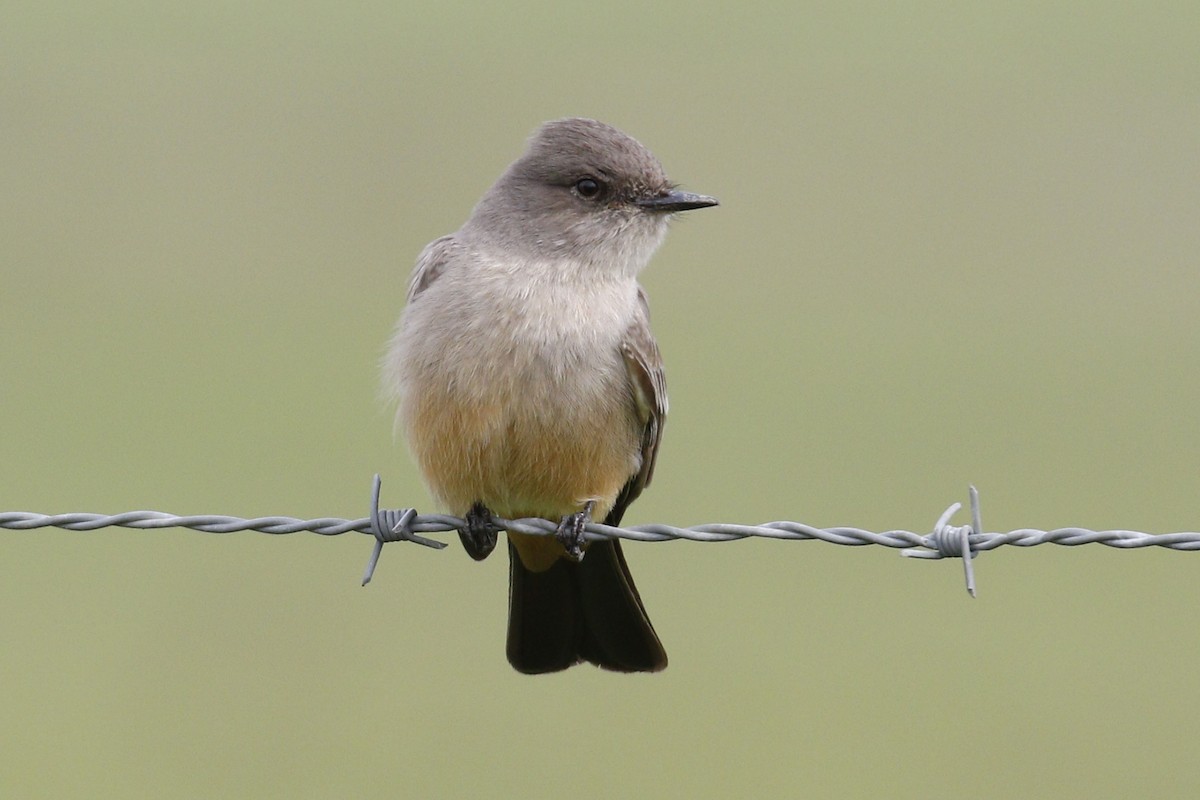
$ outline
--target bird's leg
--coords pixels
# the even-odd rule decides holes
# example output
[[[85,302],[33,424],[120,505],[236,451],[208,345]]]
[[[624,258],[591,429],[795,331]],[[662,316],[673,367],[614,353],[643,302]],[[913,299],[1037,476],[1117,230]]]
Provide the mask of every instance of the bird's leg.
[[[465,526],[458,531],[460,539],[467,553],[475,560],[479,561],[485,559],[493,550],[497,544],[498,530],[491,522],[491,511],[480,501],[476,501],[465,516]]]
[[[585,527],[591,520],[591,513],[595,505],[595,501],[588,501],[581,511],[563,517],[555,534],[556,539],[564,548],[568,556],[575,561],[581,561],[584,555],[583,545],[585,541],[584,532]]]

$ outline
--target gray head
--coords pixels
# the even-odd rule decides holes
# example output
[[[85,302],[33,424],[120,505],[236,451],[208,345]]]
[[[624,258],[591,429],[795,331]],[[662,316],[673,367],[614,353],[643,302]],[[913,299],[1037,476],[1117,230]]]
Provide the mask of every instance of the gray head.
[[[531,258],[562,259],[629,274],[641,270],[663,238],[669,217],[676,212],[717,205],[716,199],[677,190],[654,155],[635,139],[608,125],[590,119],[570,118],[545,123],[534,133],[524,154],[512,164],[480,201],[463,231]]]

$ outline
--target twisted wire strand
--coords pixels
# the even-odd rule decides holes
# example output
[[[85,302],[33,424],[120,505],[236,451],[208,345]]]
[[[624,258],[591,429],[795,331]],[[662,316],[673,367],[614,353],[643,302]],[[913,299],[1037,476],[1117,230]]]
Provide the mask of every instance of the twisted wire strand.
[[[982,552],[1004,546],[1029,547],[1044,544],[1075,546],[1096,543],[1120,549],[1155,547],[1185,551],[1200,550],[1200,531],[1155,534],[1126,530],[1093,530],[1076,527],[1042,530],[1027,528],[1004,533],[983,532],[978,491],[969,486],[970,523],[959,527],[949,524],[962,505],[954,502],[940,515],[929,534],[900,530],[873,532],[853,527],[819,528],[788,520],[753,525],[714,523],[685,527],[651,524],[620,528],[592,522],[585,526],[585,537],[591,540],[610,538],[655,542],[683,539],[700,542],[723,542],[755,537],[783,540],[818,540],[845,546],[877,545],[901,550],[901,555],[928,559],[957,558],[962,560],[966,589],[973,598],[976,594],[973,560]],[[178,516],[156,511],[134,511],[112,515],[77,513],[53,515],[25,512],[0,512],[0,528],[27,530],[49,527],[89,532],[110,526],[138,529],[184,528],[210,533],[253,531],[276,535],[310,532],[329,537],[355,531],[372,535],[376,542],[361,579],[364,586],[371,581],[385,543],[404,540],[432,548],[443,548],[447,544],[419,535],[462,530],[466,523],[459,517],[438,514],[420,515],[414,509],[390,510],[379,508],[381,482],[378,475],[374,477],[368,517],[352,520],[337,518],[300,519],[280,516],[247,519],[218,515]],[[497,529],[535,535],[554,535],[559,523],[541,518],[510,520],[493,517],[492,522]]]
[[[185,528],[208,533],[228,533],[251,531],[277,535],[308,532],[329,537],[351,532],[372,534],[372,518],[347,519],[326,517],[310,519],[277,516],[246,518],[218,515],[178,516],[158,511],[133,511],[110,515],[94,513],[71,513],[52,515],[28,512],[0,512],[0,529],[27,530],[51,527],[76,531],[92,531],[108,527],[139,529]],[[757,525],[713,523],[682,527],[656,523],[625,527],[614,527],[592,522],[586,526],[587,539],[618,538],[632,541],[657,542],[680,539],[699,542],[723,542],[755,537],[782,540],[818,540],[837,545],[856,546],[877,545],[894,549],[928,547],[931,534],[900,530],[873,532],[853,527],[818,528],[793,521],[775,521]],[[969,533],[969,543],[974,554],[1005,546],[1028,547],[1044,544],[1071,546],[1098,544],[1120,549],[1155,547],[1185,551],[1200,550],[1200,532],[1149,533],[1119,529],[1098,531],[1074,526],[1049,530],[1026,528],[1003,533],[995,532]],[[459,530],[465,523],[459,516],[420,513],[412,518],[409,529],[415,533],[442,533]],[[508,520],[496,517],[492,520],[501,529],[535,535],[549,535],[555,532],[557,523],[541,519]]]

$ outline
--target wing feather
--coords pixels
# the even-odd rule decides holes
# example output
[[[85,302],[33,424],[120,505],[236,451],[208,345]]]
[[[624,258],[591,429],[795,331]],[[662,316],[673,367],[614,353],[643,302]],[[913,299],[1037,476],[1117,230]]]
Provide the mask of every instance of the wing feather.
[[[449,259],[456,244],[453,233],[434,240],[427,245],[419,256],[410,281],[407,296],[407,302],[412,303],[418,295],[430,286],[440,275]]]
[[[661,354],[650,328],[648,303],[644,290],[639,286],[637,312],[622,341],[621,349],[628,371],[639,418],[643,425],[640,468],[626,483],[606,518],[606,524],[618,525],[626,509],[651,482],[668,407],[666,387]]]

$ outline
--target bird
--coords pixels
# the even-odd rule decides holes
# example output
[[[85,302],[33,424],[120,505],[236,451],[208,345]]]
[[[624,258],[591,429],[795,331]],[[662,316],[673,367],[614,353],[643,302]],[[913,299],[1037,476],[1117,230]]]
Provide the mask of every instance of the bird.
[[[487,190],[457,232],[433,240],[421,252],[408,285],[406,303],[382,361],[383,385],[397,406],[397,421],[427,487],[438,504],[465,521],[458,535],[471,558],[484,560],[496,546],[499,532],[492,518],[542,517],[559,524],[553,537],[507,532],[510,572],[507,659],[518,672],[530,674],[554,672],[585,662],[616,672],[657,672],[668,666],[667,654],[649,618],[617,539],[586,540],[585,525],[596,518],[615,527],[653,477],[668,405],[661,353],[650,328],[647,295],[637,280],[679,212],[719,205],[715,198],[679,189],[647,147],[616,128],[593,119],[567,118],[544,123],[531,136],[524,151]]]

